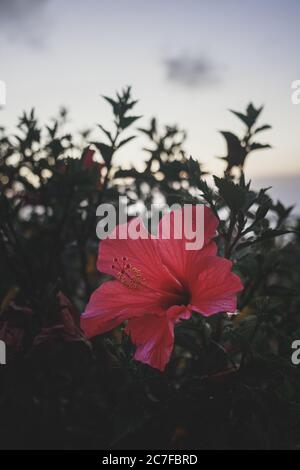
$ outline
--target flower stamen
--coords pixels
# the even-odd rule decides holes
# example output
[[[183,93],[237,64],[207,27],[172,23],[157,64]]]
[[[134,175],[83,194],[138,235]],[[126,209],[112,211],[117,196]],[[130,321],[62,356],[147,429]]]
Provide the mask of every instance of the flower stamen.
[[[122,257],[121,259],[117,258],[113,259],[112,269],[116,272],[115,276],[122,284],[128,287],[133,289],[137,289],[145,284],[145,280],[142,275],[141,270],[129,263],[127,257]]]

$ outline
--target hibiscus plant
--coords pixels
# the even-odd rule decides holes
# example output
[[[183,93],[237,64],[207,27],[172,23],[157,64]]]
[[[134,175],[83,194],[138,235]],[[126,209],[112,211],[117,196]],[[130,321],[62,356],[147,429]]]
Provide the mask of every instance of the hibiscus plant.
[[[299,295],[300,225],[290,208],[270,197],[269,187],[256,191],[247,177],[247,160],[270,145],[258,141],[260,135],[271,127],[260,123],[263,108],[249,104],[244,112],[232,111],[244,127],[244,135],[222,130],[227,150],[223,177],[208,175],[201,164],[187,152],[186,133],[177,126],[161,126],[155,118],[142,125],[129,87],[112,97],[103,97],[113,113],[112,125],[103,125],[71,135],[67,130],[67,110],[61,109],[57,118],[41,128],[34,110],[21,116],[15,132],[8,134],[4,127],[0,129],[0,337],[7,347],[7,364],[0,367],[0,442],[3,447],[125,449],[295,448],[299,446],[300,416],[300,392],[299,369],[291,361],[293,340],[300,339]],[[204,207],[204,243],[201,249],[186,251],[184,239],[162,239],[159,229],[152,239],[122,240],[117,237],[99,241],[96,234],[97,208],[101,203],[112,203],[119,212],[119,196],[127,196],[131,218],[125,230],[138,221],[139,209],[148,210],[158,197],[169,205],[177,203],[181,212],[185,204]],[[138,155],[137,145],[143,146],[141,162],[131,167],[118,164],[126,148]],[[168,219],[172,231],[177,221],[173,212],[164,214],[159,224]]]

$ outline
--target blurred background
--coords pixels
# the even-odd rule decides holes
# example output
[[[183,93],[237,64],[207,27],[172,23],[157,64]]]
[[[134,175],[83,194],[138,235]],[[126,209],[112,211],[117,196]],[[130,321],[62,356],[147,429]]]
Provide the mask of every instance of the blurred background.
[[[94,127],[96,122],[106,121],[109,111],[99,94],[112,95],[115,90],[125,85],[132,85],[135,96],[141,100],[135,111],[144,115],[143,125],[154,115],[158,115],[162,124],[178,124],[188,132],[187,148],[191,155],[203,162],[205,170],[220,175],[226,165],[215,157],[225,155],[224,140],[217,130],[232,130],[238,134],[244,130],[228,109],[243,110],[251,99],[256,106],[264,105],[263,120],[274,127],[263,135],[266,142],[272,144],[272,148],[256,153],[247,160],[247,177],[252,178],[256,187],[273,185],[272,195],[290,204],[300,201],[299,191],[300,175],[299,140],[300,106],[292,103],[292,82],[300,78],[298,53],[300,4],[297,0],[256,0],[240,2],[236,0],[185,1],[173,0],[158,1],[128,0],[87,0],[83,2],[62,0],[0,0],[0,79],[7,83],[7,106],[0,111],[0,125],[13,129],[21,112],[35,106],[38,116],[44,121],[56,115],[60,106],[66,106],[70,111],[69,128],[76,130]],[[124,166],[132,164],[142,167],[144,157],[140,150],[141,143],[138,139],[118,154],[117,161]]]

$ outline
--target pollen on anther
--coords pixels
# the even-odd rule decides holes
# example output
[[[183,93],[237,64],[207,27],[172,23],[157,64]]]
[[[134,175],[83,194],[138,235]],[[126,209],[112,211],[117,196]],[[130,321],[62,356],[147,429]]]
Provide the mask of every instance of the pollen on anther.
[[[121,259],[115,258],[113,260],[112,269],[116,271],[116,276],[119,281],[126,286],[133,289],[137,289],[143,285],[145,285],[145,280],[140,270],[136,267],[129,263],[127,257],[123,256]]]

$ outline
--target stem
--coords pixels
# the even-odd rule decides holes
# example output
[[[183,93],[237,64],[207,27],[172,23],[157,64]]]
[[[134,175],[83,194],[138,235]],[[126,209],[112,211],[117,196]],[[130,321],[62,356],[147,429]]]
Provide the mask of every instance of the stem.
[[[260,326],[260,324],[258,318],[257,319],[256,323],[252,337],[248,345],[244,350],[242,354],[242,356],[239,370],[241,370],[243,368],[244,368],[248,354],[250,353],[252,344],[254,340]]]
[[[223,335],[224,325],[224,314],[222,313],[220,313],[217,319],[216,324],[216,331],[214,337],[215,335],[215,342],[219,343],[221,340]]]
[[[233,232],[235,226],[236,220],[236,213],[234,210],[231,215],[230,223],[228,231],[226,235],[225,248],[225,258],[229,259],[231,255],[231,243]]]
[[[234,360],[231,357],[226,349],[220,344],[217,341],[211,340],[212,344],[213,344],[224,353],[225,356],[229,361],[233,367],[237,372],[238,368],[238,367]]]
[[[256,291],[258,289],[263,278],[263,275],[257,278],[257,279],[250,287],[241,304],[239,310],[243,310],[244,307],[250,302]]]
[[[87,217],[86,228],[81,235],[77,233],[77,241],[78,245],[81,264],[81,272],[84,281],[86,294],[86,299],[88,299],[91,293],[91,289],[87,275],[86,271],[87,259],[86,251],[87,247],[87,243],[95,222],[95,206],[91,204],[91,200],[89,201],[90,207]],[[104,195],[107,189],[110,179],[110,174],[112,167],[112,163],[113,157],[116,151],[117,151],[116,144],[121,132],[121,129],[119,123],[117,123],[116,132],[115,136],[111,143],[112,153],[111,159],[107,167],[107,172],[104,179],[102,188],[97,199],[96,204],[96,209],[102,203]]]

